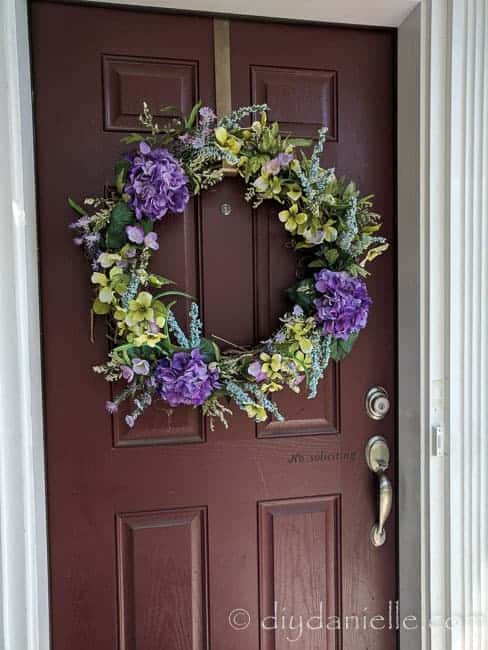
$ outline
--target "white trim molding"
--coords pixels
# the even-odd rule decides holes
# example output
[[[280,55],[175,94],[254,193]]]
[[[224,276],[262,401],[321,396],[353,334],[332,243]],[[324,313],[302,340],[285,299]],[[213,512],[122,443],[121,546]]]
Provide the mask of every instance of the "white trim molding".
[[[429,615],[424,611],[427,604],[423,598],[423,570],[427,542],[422,518],[426,511],[424,480],[425,437],[423,424],[425,408],[425,349],[422,344],[425,339],[425,296],[421,291],[425,282],[425,256],[421,246],[425,243],[425,210],[422,204],[421,159],[425,134],[423,130],[422,84],[428,50],[422,39],[422,28],[429,18],[424,7],[419,5],[398,28],[398,216],[398,345],[398,487],[399,599],[401,620],[414,615],[416,623],[411,629],[400,628],[400,646],[402,650],[418,650],[427,646],[423,642],[423,622]]]
[[[488,558],[485,544],[488,524],[487,474],[488,454],[487,422],[488,408],[488,265],[485,252],[488,246],[488,0],[431,0],[412,13],[399,30],[399,247],[400,541],[400,598],[402,615],[413,609],[422,624],[418,635],[401,630],[401,650],[480,650],[488,647]],[[420,18],[420,102],[411,97],[416,62],[414,42],[418,31],[413,27]],[[419,462],[418,486],[411,482],[417,471],[410,461]],[[411,544],[418,550],[416,571],[413,549],[402,548]],[[416,430],[419,456],[413,454]],[[417,180],[408,163],[421,172]],[[413,138],[418,117],[419,139]],[[410,602],[417,592],[421,600]],[[413,55],[401,55],[410,48]]]
[[[449,320],[450,326],[448,355],[449,383],[448,426],[450,445],[448,493],[449,497],[448,523],[450,580],[449,585],[450,614],[453,618],[449,639],[452,650],[464,650],[488,647],[488,583],[487,527],[488,523],[487,478],[488,446],[488,357],[488,202],[488,0],[452,0],[449,24],[451,45],[449,72],[450,94],[450,146],[448,198],[449,202]]]
[[[419,0],[329,0],[325,1],[317,0],[268,0],[264,3],[260,0],[185,0],[181,1],[173,0],[109,0],[107,2],[122,5],[179,10],[220,14],[229,14],[250,16],[254,17],[303,21],[311,21],[360,25],[390,27],[398,27],[417,4]],[[81,0],[87,2],[99,2],[99,0]]]
[[[0,237],[0,303],[2,311],[0,319],[0,619],[0,647],[5,650],[48,650],[49,636],[48,587],[42,415],[38,271],[35,198],[34,193],[34,161],[27,9],[23,0],[1,0],[0,5],[0,152],[0,211],[2,215],[2,233]]]

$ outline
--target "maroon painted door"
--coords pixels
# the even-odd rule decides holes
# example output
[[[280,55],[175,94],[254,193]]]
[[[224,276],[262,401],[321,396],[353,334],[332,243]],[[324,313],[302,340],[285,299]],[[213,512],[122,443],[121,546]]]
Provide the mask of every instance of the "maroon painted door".
[[[90,370],[107,353],[102,322],[97,324],[95,343],[90,343],[88,266],[71,241],[66,196],[96,195],[110,179],[121,136],[134,128],[143,98],[153,106],[172,105],[186,114],[197,98],[214,105],[213,28],[212,18],[39,2],[31,6],[40,231],[52,624],[53,650],[319,650],[396,650],[395,634],[370,617],[388,614],[388,603],[396,598],[394,514],[388,523],[386,546],[372,548],[368,534],[377,515],[377,486],[364,461],[364,448],[371,435],[384,434],[395,451],[395,409],[379,423],[365,414],[364,399],[368,388],[380,384],[395,396],[394,257],[391,251],[377,262],[369,286],[375,304],[367,327],[350,358],[330,369],[316,401],[287,396],[280,400],[288,421],[255,428],[244,414],[236,413],[228,430],[209,431],[197,410],[153,409],[131,430],[103,410],[110,388]],[[324,120],[331,132],[324,163],[357,180],[363,191],[376,194],[376,208],[384,217],[386,236],[392,240],[394,215],[394,148],[393,144],[394,34],[389,31],[233,21],[230,26],[233,105],[267,101],[272,107],[272,117],[299,135],[312,136]],[[190,206],[183,216],[166,218],[160,228],[161,247],[153,266],[201,300],[207,331],[244,345],[270,333],[285,305],[283,290],[292,280],[295,266],[273,207],[253,211],[243,200],[240,182],[231,178]],[[229,202],[233,214],[223,217],[219,208]]]

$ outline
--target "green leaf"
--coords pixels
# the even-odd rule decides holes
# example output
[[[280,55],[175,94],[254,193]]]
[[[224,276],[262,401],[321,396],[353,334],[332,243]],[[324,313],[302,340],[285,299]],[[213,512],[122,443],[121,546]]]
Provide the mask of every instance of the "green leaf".
[[[126,144],[132,144],[137,142],[141,142],[145,140],[144,136],[140,134],[136,133],[132,133],[122,138],[121,141],[122,142]]]
[[[218,362],[219,362],[221,358],[221,354],[220,349],[216,343],[214,342],[212,342],[212,346],[213,344],[216,360]]]
[[[82,216],[86,215],[86,211],[76,202],[72,199],[68,197],[68,204],[75,212],[81,216]]]
[[[326,266],[325,265],[324,261],[320,259],[316,259],[308,264],[308,267],[311,268],[323,268]]]
[[[119,250],[127,241],[127,235],[125,229],[127,225],[133,224],[135,220],[133,211],[124,201],[119,201],[112,210],[110,221],[106,234],[106,242],[107,248],[114,250]]]
[[[176,106],[172,105],[168,105],[160,107],[159,112],[161,114],[167,113],[170,112],[176,113],[178,110],[178,108]]]
[[[198,101],[193,107],[191,112],[189,116],[185,121],[185,127],[187,130],[192,128],[196,120],[197,115],[202,103],[201,101]]]
[[[130,359],[136,358],[149,359],[154,356],[154,349],[147,345],[138,346],[138,347],[134,346],[126,351]]]
[[[364,278],[366,278],[371,274],[365,269],[358,264],[354,264],[347,270],[354,276],[355,276],[359,275]]]
[[[329,249],[325,254],[325,256],[329,264],[334,264],[337,260],[339,257],[339,252],[338,250],[334,248],[335,249]]]
[[[139,221],[139,223],[142,227],[145,235],[153,231],[154,227],[154,226],[153,222],[149,219],[144,219]]]
[[[115,166],[115,177],[116,175],[115,183],[117,191],[122,194],[124,187],[126,183],[127,172],[130,165],[129,161],[125,160],[119,160]]]
[[[161,293],[154,296],[154,300],[161,299],[159,298],[170,296],[178,296],[191,299],[192,300],[196,300],[194,297],[189,294],[183,292],[177,291],[166,291]]]
[[[98,300],[98,301],[105,304],[109,304],[112,302],[113,298],[113,292],[111,288],[109,287],[104,287],[99,291]]]
[[[359,333],[353,333],[347,340],[337,339],[332,339],[330,350],[330,355],[333,360],[339,361],[346,357],[351,351],[355,342],[356,342]]]
[[[298,147],[306,147],[311,146],[313,142],[311,139],[301,138],[287,138],[286,143]]]
[[[164,277],[157,274],[150,274],[148,277],[148,281],[150,285],[159,288],[166,285],[173,285],[176,283]]]
[[[109,312],[111,307],[110,304],[105,303],[101,302],[97,297],[94,302],[92,308],[93,312],[97,315],[105,315]]]
[[[292,302],[301,306],[307,313],[312,307],[314,298],[317,296],[314,288],[314,280],[311,278],[306,278],[288,289],[287,292],[289,297]]]
[[[208,339],[202,338],[200,344],[199,348],[206,363],[219,361],[220,357],[220,351],[217,345],[212,341]]]
[[[304,241],[300,241],[294,245],[295,250],[298,250],[311,248],[316,245],[315,244],[308,242]]]
[[[112,356],[119,362],[125,363],[130,365],[130,360],[129,353],[130,351],[138,348],[132,344],[124,344],[114,348],[112,351]]]

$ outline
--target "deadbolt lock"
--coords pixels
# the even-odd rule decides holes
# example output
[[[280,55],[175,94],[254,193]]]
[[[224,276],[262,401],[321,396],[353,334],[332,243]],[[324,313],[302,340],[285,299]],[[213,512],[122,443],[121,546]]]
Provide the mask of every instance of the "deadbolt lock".
[[[380,420],[386,416],[390,410],[390,401],[388,393],[382,386],[377,386],[370,389],[366,395],[365,406],[367,414],[371,419]]]

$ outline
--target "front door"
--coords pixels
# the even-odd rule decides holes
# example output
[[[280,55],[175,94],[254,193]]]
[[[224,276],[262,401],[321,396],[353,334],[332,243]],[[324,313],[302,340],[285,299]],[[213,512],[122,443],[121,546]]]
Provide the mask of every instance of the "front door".
[[[369,321],[350,358],[329,368],[316,400],[286,396],[279,401],[287,421],[255,427],[245,415],[236,411],[229,428],[208,429],[198,409],[152,409],[128,430],[122,416],[109,416],[104,409],[110,387],[90,369],[105,358],[107,347],[102,321],[96,325],[94,343],[90,342],[90,290],[86,260],[72,244],[66,198],[99,195],[111,181],[113,161],[123,149],[119,139],[135,128],[143,99],[153,107],[174,105],[176,114],[187,113],[196,100],[215,106],[213,18],[36,1],[31,6],[41,265],[52,624],[53,650],[396,650],[396,632],[388,613],[397,596],[394,515],[388,520],[386,544],[374,548],[369,531],[378,517],[378,484],[365,462],[365,447],[372,435],[383,435],[395,454],[395,408],[377,422],[366,415],[365,394],[376,385],[384,386],[395,402],[395,298],[394,247],[376,263],[368,287],[374,302]],[[271,117],[299,136],[313,137],[321,123],[330,129],[323,163],[356,180],[364,193],[373,193],[390,242],[394,235],[394,35],[392,31],[230,20],[232,102],[237,106],[266,101],[272,108]],[[190,204],[184,215],[166,218],[160,229],[160,247],[152,267],[200,299],[206,331],[243,346],[266,338],[287,306],[283,290],[292,283],[295,264],[274,206],[251,210],[238,179],[228,179]],[[388,472],[394,486],[394,466]]]

